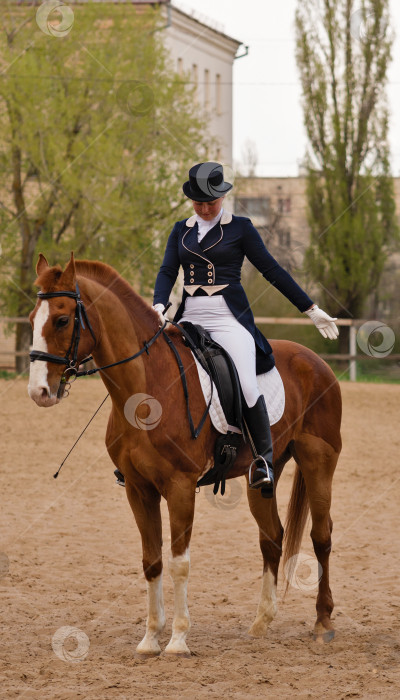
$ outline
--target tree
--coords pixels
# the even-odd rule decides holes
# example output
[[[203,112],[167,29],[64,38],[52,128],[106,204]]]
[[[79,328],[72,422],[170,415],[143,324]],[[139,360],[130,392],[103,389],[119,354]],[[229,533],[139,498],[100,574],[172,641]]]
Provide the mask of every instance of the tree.
[[[388,0],[362,0],[358,11],[353,0],[300,0],[296,14],[296,55],[302,83],[304,118],[309,144],[306,160],[310,237],[310,246],[306,254],[305,265],[314,280],[320,284],[324,307],[336,317],[362,317],[369,295],[377,290],[387,256],[399,240],[389,162],[388,131],[388,112],[385,95],[387,71],[391,55],[392,38],[390,30]],[[345,333],[341,333],[343,344],[347,342]]]
[[[73,248],[76,256],[100,259],[118,267],[142,294],[149,294],[168,233],[187,199],[176,197],[195,152],[200,158],[206,155],[206,132],[197,115],[191,93],[169,66],[159,30],[164,20],[154,8],[141,9],[111,4],[75,6],[68,31],[57,36],[57,21],[46,34],[36,21],[36,7],[12,7],[3,18],[3,32],[0,43],[0,233],[3,254],[1,260],[3,313],[25,317],[32,308],[35,260],[41,249],[52,262],[64,262]],[[30,341],[30,328],[18,323],[16,349],[27,351]],[[25,366],[26,358],[18,358],[18,372]]]

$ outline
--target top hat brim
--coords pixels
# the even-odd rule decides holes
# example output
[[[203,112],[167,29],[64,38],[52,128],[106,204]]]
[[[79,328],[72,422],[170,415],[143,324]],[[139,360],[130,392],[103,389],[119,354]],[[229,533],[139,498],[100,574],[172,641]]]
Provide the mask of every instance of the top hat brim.
[[[233,185],[227,182],[222,183],[216,187],[213,187],[213,194],[206,194],[198,190],[196,191],[192,190],[189,180],[183,184],[182,188],[185,195],[190,199],[194,201],[200,202],[204,202],[213,201],[223,196],[232,189]]]

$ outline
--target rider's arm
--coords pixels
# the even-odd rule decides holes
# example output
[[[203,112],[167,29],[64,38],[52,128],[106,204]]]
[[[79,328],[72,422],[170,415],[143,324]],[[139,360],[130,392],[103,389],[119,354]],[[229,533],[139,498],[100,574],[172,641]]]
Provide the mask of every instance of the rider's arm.
[[[272,255],[268,251],[263,242],[260,235],[249,219],[244,219],[243,246],[245,255],[256,268],[263,274],[264,278],[272,284],[298,308],[302,313],[314,305],[311,299],[284,268],[282,268]]]
[[[168,239],[163,261],[156,279],[154,293],[153,305],[160,304],[164,307],[167,303],[171,292],[179,272],[180,263],[178,251],[178,224],[175,224]]]

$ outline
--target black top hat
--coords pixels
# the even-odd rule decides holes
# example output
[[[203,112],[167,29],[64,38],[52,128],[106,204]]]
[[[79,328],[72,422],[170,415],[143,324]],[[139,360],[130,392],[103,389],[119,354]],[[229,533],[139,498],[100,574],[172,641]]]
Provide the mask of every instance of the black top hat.
[[[233,185],[224,181],[223,165],[215,162],[205,162],[193,166],[189,171],[189,180],[183,184],[183,192],[189,198],[195,201],[202,202],[206,202],[214,200],[223,196],[232,189]]]

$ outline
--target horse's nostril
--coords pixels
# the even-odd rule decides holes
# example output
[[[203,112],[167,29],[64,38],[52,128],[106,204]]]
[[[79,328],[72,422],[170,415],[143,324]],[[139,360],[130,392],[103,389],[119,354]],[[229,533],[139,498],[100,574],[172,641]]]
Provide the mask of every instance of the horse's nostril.
[[[49,395],[48,391],[44,386],[41,390],[41,394],[40,395],[42,399],[44,399],[48,397]]]

